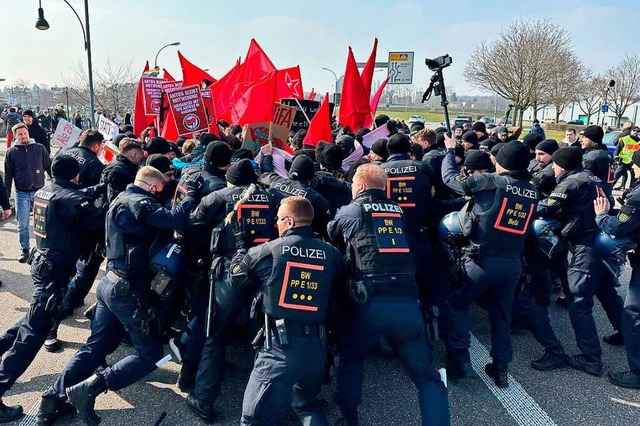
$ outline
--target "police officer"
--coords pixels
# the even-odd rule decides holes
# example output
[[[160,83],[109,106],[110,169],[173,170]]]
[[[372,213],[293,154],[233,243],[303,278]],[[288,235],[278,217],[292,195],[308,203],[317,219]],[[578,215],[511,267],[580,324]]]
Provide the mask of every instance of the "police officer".
[[[176,180],[176,171],[173,167],[170,159],[163,155],[157,154],[152,154],[147,159],[147,165],[155,168],[161,172],[165,179],[165,185],[162,192],[158,195],[158,200],[160,204],[166,207],[170,207],[176,191],[178,183]]]
[[[547,197],[556,185],[555,177],[552,166],[552,154],[559,149],[558,142],[552,139],[548,139],[539,143],[535,147],[535,158],[531,161],[528,169],[532,177],[531,183],[537,188],[541,197]],[[537,133],[533,133],[530,135],[538,135]]]
[[[141,143],[135,139],[125,138],[119,142],[119,153],[113,161],[106,166],[102,174],[101,181],[107,185],[106,191],[107,201],[110,205],[119,193],[124,191],[128,185],[134,182],[140,164],[144,157],[144,152]]]
[[[275,237],[275,225],[276,208],[274,199],[270,193],[255,185],[257,178],[250,160],[243,159],[230,166],[226,174],[228,187],[214,192],[203,198],[191,216],[188,233],[210,235],[213,227],[214,235],[210,239],[215,273],[213,287],[214,300],[208,300],[215,305],[209,307],[209,317],[214,313],[213,321],[209,323],[210,330],[201,354],[190,354],[191,346],[187,349],[182,361],[181,378],[183,383],[189,374],[193,374],[194,388],[186,401],[190,409],[205,421],[212,422],[215,418],[214,403],[220,394],[224,368],[226,340],[230,330],[237,323],[242,311],[250,304],[252,293],[248,287],[231,287],[228,278],[228,271],[233,255],[237,252],[236,242],[233,232],[236,223],[242,223],[244,231],[249,237],[247,248],[269,241]],[[205,313],[209,294],[202,294],[191,298],[201,300],[199,312],[195,315],[203,325],[201,331],[204,340],[205,322],[209,320]],[[194,326],[191,338],[199,327]]]
[[[537,200],[537,191],[529,182],[530,176],[526,170],[529,162],[529,148],[518,141],[507,142],[496,156],[496,172],[477,174],[467,177],[458,174],[453,151],[457,142],[447,137],[444,143],[448,150],[442,164],[443,180],[453,191],[473,198],[460,212],[463,229],[470,242],[461,261],[463,279],[459,287],[451,290],[447,298],[447,307],[450,320],[445,337],[447,349],[447,371],[451,378],[464,378],[471,373],[469,353],[469,306],[480,295],[486,302],[483,307],[488,311],[492,338],[492,363],[485,365],[485,371],[494,381],[498,387],[508,387],[507,370],[512,358],[509,324],[515,289],[522,270],[521,256],[525,239]]]
[[[7,392],[27,368],[36,356],[52,326],[66,286],[73,271],[75,262],[80,254],[77,242],[88,229],[96,230],[103,227],[104,217],[93,205],[93,200],[79,190],[78,182],[80,169],[77,161],[72,156],[59,156],[53,161],[52,168],[53,181],[36,192],[34,206],[34,232],[37,246],[31,266],[31,272],[35,287],[32,302],[25,316],[4,334],[0,339],[0,352],[3,356],[0,366],[0,398]],[[15,420],[23,414],[20,406],[7,407],[0,402],[0,423]]]
[[[592,125],[586,127],[581,133],[580,142],[583,153],[583,165],[585,169],[590,171],[602,181],[602,187],[607,197],[611,197],[614,179],[612,175],[613,157],[606,146],[602,143],[604,135],[603,129],[600,126]]]
[[[341,356],[337,374],[336,398],[346,425],[358,425],[357,408],[362,398],[363,368],[365,358],[375,347],[382,336],[386,336],[395,346],[399,355],[418,391],[420,407],[424,425],[448,425],[450,421],[447,392],[433,364],[430,344],[423,332],[423,321],[418,299],[418,291],[415,279],[415,263],[407,240],[403,209],[386,196],[387,177],[381,166],[366,164],[359,167],[354,177],[352,188],[353,202],[339,210],[334,220],[328,224],[329,236],[336,241],[343,240],[347,245],[347,265],[349,273],[349,291],[351,303],[344,302],[342,335]]]
[[[625,301],[622,322],[622,329],[627,355],[629,370],[608,374],[609,379],[614,385],[627,388],[640,389],[640,267],[640,251],[636,250],[629,258],[632,268],[632,273]],[[608,199],[601,197],[594,199],[594,207],[596,215],[596,222],[601,230],[618,237],[631,237],[636,243],[640,243],[640,186],[636,186],[628,195],[623,206],[615,216],[609,214],[610,205]],[[636,176],[640,176],[640,151],[636,151],[632,154],[633,172]]]
[[[320,166],[320,171],[315,172],[315,178],[312,185],[330,204],[330,216],[333,217],[338,209],[351,201],[351,194],[349,186],[345,183],[346,177],[342,168],[343,152],[337,145],[324,142],[319,142],[316,148],[316,158]]]
[[[640,147],[640,136],[639,138],[640,127],[636,126],[633,126],[630,131],[629,135],[619,138],[618,141],[619,151],[618,158],[620,162],[615,171],[613,179],[615,183],[621,176],[623,179],[621,185],[616,189],[624,189],[626,182],[628,172],[631,172],[631,178],[630,187],[634,187],[636,182],[637,177],[633,171],[633,167],[632,157],[635,151],[637,151]]]
[[[87,341],[71,359],[52,387],[42,397],[38,418],[41,423],[52,422],[68,412],[65,404],[66,398],[77,409],[83,421],[90,425],[98,425],[101,419],[94,411],[95,398],[102,392],[122,389],[140,380],[160,366],[163,355],[157,315],[157,298],[150,285],[153,275],[149,267],[149,250],[161,230],[181,230],[186,224],[189,211],[193,204],[193,198],[189,195],[172,211],[162,208],[156,198],[164,186],[164,176],[157,170],[146,165],[137,173],[135,181],[111,205],[106,218],[107,274],[98,284],[97,293],[98,304],[92,323],[92,332]],[[93,373],[106,356],[117,349],[126,330],[135,352],[97,374]]]
[[[90,129],[84,131],[81,135],[78,146],[76,147],[60,151],[57,155],[70,156],[76,159],[80,166],[80,177],[79,184],[81,188],[97,185],[100,182],[102,173],[105,167],[98,157],[102,153],[104,141],[104,136],[97,130]]]
[[[621,328],[621,317],[623,309],[622,299],[616,291],[612,277],[603,271],[600,258],[595,251],[595,239],[599,231],[593,210],[588,207],[598,195],[603,193],[601,180],[581,166],[583,159],[578,148],[561,148],[553,154],[553,168],[558,184],[549,197],[541,201],[538,210],[543,217],[555,217],[561,222],[561,237],[567,242],[572,253],[568,270],[569,301],[568,308],[571,321],[580,353],[572,357],[571,362],[573,367],[599,377],[602,373],[601,356],[602,352],[594,319],[592,314],[593,297],[597,296],[617,333]]]
[[[324,326],[329,308],[331,291],[338,290],[344,273],[344,262],[339,252],[329,244],[314,236],[311,226],[313,219],[313,208],[310,201],[300,196],[294,196],[283,199],[277,214],[277,224],[280,238],[245,251],[248,236],[245,232],[236,232],[238,251],[234,256],[231,266],[230,279],[231,287],[238,288],[260,286],[261,305],[264,316],[264,330],[265,342],[258,354],[244,394],[241,424],[246,425],[268,425],[278,423],[288,407],[293,406],[303,424],[329,425],[319,406],[317,398],[323,380],[326,352],[324,341]]]
[[[289,170],[289,178],[284,178],[275,173],[263,173],[259,178],[259,183],[269,188],[269,190],[274,196],[277,202],[287,197],[294,196],[301,196],[308,199],[312,204],[314,211],[314,215],[313,228],[315,232],[326,235],[326,226],[330,218],[330,203],[311,186],[315,176],[315,167],[313,162],[307,155],[300,155],[295,157]]]
[[[226,186],[225,174],[231,160],[231,149],[227,143],[220,141],[213,141],[208,144],[205,150],[204,161],[202,164],[184,169],[176,194],[175,202],[179,202],[188,192],[194,193],[196,198],[197,203],[205,196]]]

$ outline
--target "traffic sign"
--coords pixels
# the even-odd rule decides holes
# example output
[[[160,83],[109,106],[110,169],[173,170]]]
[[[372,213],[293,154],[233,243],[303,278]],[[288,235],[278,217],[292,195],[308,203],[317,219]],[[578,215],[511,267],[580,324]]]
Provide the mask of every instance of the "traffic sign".
[[[414,52],[389,52],[388,67],[389,84],[412,84],[413,70]]]
[[[12,106],[16,106],[17,104],[17,99],[12,97],[10,97],[9,99],[8,97],[7,103]]]
[[[609,109],[607,104],[603,104],[601,109],[602,113],[607,113]]]

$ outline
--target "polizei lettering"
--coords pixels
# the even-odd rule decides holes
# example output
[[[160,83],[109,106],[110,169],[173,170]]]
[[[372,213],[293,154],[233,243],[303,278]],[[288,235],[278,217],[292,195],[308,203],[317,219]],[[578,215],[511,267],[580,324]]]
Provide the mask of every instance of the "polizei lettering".
[[[295,188],[290,186],[279,182],[274,185],[274,189],[293,196],[299,196],[306,197],[308,193],[304,190],[299,188]]]
[[[247,202],[264,203],[268,203],[269,200],[266,194],[257,193],[253,193],[246,201]],[[241,198],[241,194],[232,194],[232,201],[236,201]]]
[[[511,193],[511,194],[532,199],[537,199],[537,194],[535,190],[533,189],[523,188],[518,186],[507,184],[506,187],[506,192]]]
[[[417,172],[417,167],[412,165],[408,166],[396,167],[387,167],[383,170],[389,175],[408,174],[413,174]]]
[[[282,245],[282,255],[291,255],[296,257],[314,259],[322,260],[326,260],[326,252],[322,250],[313,248],[307,248],[295,246]]]
[[[364,211],[367,212],[373,211],[374,212],[388,212],[401,213],[403,212],[401,207],[397,205],[393,204],[379,203],[364,203],[363,206]]]

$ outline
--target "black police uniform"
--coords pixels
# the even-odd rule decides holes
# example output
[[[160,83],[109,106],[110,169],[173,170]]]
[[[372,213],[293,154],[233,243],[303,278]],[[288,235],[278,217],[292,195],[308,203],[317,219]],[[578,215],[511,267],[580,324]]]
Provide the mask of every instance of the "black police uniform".
[[[552,166],[553,162],[549,162],[547,165],[541,166],[534,158],[531,162],[528,170],[532,177],[531,182],[537,189],[541,197],[547,197],[556,186],[556,181],[554,172]]]
[[[613,177],[614,173],[613,166],[613,156],[605,145],[601,144],[597,144],[596,147],[583,151],[583,164],[584,168],[600,179],[602,183],[601,185],[607,197],[611,198],[614,181]]]
[[[275,173],[263,173],[259,178],[259,183],[267,187],[278,203],[284,198],[292,196],[302,196],[310,201],[314,210],[314,218],[312,224],[314,231],[322,235],[326,235],[326,226],[330,218],[330,213],[331,205],[319,192],[305,182],[292,179],[284,178]]]
[[[114,160],[104,168],[101,178],[101,182],[107,185],[106,191],[107,199],[109,205],[121,192],[125,191],[127,186],[134,182],[139,166],[132,162],[122,154],[118,154]]]
[[[57,155],[66,155],[75,158],[80,166],[79,186],[82,188],[96,185],[100,182],[102,173],[105,168],[104,164],[100,161],[95,153],[91,149],[81,146],[60,151]]]
[[[335,177],[333,174],[327,171],[322,170],[315,173],[315,177],[312,183],[312,187],[330,203],[330,217],[333,217],[339,208],[348,204],[351,200],[351,191],[349,185]]]
[[[31,265],[31,274],[34,281],[35,289],[32,302],[25,316],[4,334],[0,339],[0,354],[4,354],[0,367],[0,397],[9,390],[30,364],[43,344],[56,316],[58,307],[69,279],[72,273],[75,262],[80,254],[77,242],[87,230],[100,230],[104,225],[103,216],[94,206],[91,198],[81,192],[77,184],[66,180],[54,178],[53,182],[36,191],[34,205],[34,231],[37,247],[35,256]]]
[[[153,274],[149,267],[151,245],[161,230],[182,230],[186,224],[189,212],[193,205],[193,198],[189,196],[172,211],[163,208],[152,194],[135,185],[130,185],[112,203],[107,214],[106,225],[107,238],[106,242],[107,274],[98,284],[97,293],[98,304],[92,322],[91,335],[86,342],[70,360],[52,388],[44,394],[41,408],[46,405],[47,399],[62,401],[68,396],[86,422],[100,422],[93,410],[93,402],[98,394],[107,390],[119,390],[136,382],[155,370],[162,357],[162,344],[157,324],[157,296],[151,289],[150,284]],[[90,378],[106,356],[117,349],[125,332],[130,338],[135,352]]]
[[[622,299],[616,291],[613,277],[603,269],[600,258],[595,251],[595,238],[599,232],[592,206],[593,201],[597,196],[602,184],[601,180],[589,171],[581,168],[566,172],[557,178],[558,184],[550,196],[539,203],[538,212],[544,217],[556,217],[562,224],[561,236],[568,242],[572,255],[568,267],[569,301],[568,308],[578,347],[582,355],[587,356],[588,361],[594,363],[594,369],[590,372],[597,375],[601,374],[601,366],[600,362],[602,351],[595,322],[592,313],[594,295],[598,298],[615,330],[621,330],[621,317],[623,309]]]
[[[283,237],[250,249],[246,254],[244,250],[239,250],[232,261],[230,276],[231,287],[240,288],[260,286],[265,325],[265,343],[258,353],[244,394],[241,424],[246,425],[257,425],[276,424],[286,412],[287,407],[292,406],[304,424],[328,425],[327,420],[319,408],[317,399],[323,380],[326,356],[326,350],[323,340],[323,331],[331,298],[331,292],[338,288],[344,273],[344,262],[339,252],[332,246],[315,237],[310,226],[301,226],[288,230]]]
[[[249,245],[254,246],[272,240],[276,235],[275,221],[276,207],[272,195],[268,192],[255,186],[226,188],[216,191],[203,198],[191,216],[187,234],[192,235],[199,234],[201,238],[190,240],[197,243],[198,250],[213,254],[214,262],[222,262],[216,269],[214,287],[215,301],[212,307],[215,317],[209,335],[205,340],[206,313],[209,296],[209,285],[204,284],[193,289],[196,294],[191,295],[192,307],[196,312],[196,322],[190,335],[189,342],[183,361],[183,370],[186,361],[195,364],[197,371],[196,383],[192,398],[201,406],[211,408],[219,395],[224,371],[224,361],[227,335],[232,326],[237,323],[242,310],[250,304],[251,295],[246,288],[231,287],[227,278],[227,274],[232,257],[237,251],[235,238],[233,234],[234,221],[240,222],[250,238]],[[225,218],[235,210],[231,223],[225,223]]]
[[[481,304],[488,312],[491,330],[493,368],[500,372],[505,372],[512,357],[509,323],[512,309],[514,293],[522,268],[521,256],[526,236],[533,218],[538,197],[534,186],[528,182],[530,175],[526,172],[484,173],[465,177],[459,175],[454,156],[454,149],[449,149],[443,161],[442,168],[443,180],[451,189],[462,195],[473,197],[469,211],[461,210],[463,228],[471,243],[461,261],[462,270],[465,278],[459,288],[452,289],[447,298],[447,307],[449,319],[445,341],[448,352],[449,375],[463,377],[468,372],[470,335],[469,328],[469,307],[474,300],[481,295],[488,303]],[[488,372],[491,376],[496,371]]]
[[[622,329],[629,367],[633,375],[625,379],[640,386],[640,257],[640,250],[636,249],[635,253],[629,256],[632,272],[624,305],[624,310],[622,318]],[[616,216],[611,216],[606,213],[602,213],[596,216],[596,222],[600,229],[615,236],[624,236],[631,237],[636,243],[640,243],[640,186],[636,186],[628,195],[623,205]],[[608,374],[613,382],[625,378],[619,373]]]
[[[335,219],[328,224],[329,235],[335,242],[344,239],[347,245],[346,253],[351,303],[343,301],[344,306],[339,323],[349,325],[341,327],[341,356],[337,374],[336,399],[347,424],[357,424],[357,408],[362,399],[363,367],[365,358],[376,346],[382,336],[388,337],[393,344],[408,373],[418,390],[419,402],[424,424],[435,425],[449,424],[450,419],[446,389],[434,367],[430,344],[424,333],[423,321],[418,299],[418,290],[415,279],[415,263],[407,240],[403,209],[386,197],[383,190],[371,189],[360,193],[352,203],[337,212]]]
[[[179,203],[189,193],[194,193],[195,201],[198,202],[207,195],[215,191],[226,187],[225,172],[227,171],[215,168],[205,163],[190,167],[184,170],[175,194],[174,203]]]

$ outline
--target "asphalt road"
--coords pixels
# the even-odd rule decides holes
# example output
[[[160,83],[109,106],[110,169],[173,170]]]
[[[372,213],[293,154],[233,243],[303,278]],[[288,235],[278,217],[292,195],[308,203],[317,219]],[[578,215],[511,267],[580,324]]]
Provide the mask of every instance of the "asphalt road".
[[[529,362],[543,352],[530,334],[513,336],[514,360],[510,368],[511,386],[506,393],[486,382],[484,374],[457,383],[449,382],[449,394],[453,425],[640,425],[640,392],[611,386],[605,377],[597,378],[569,369],[546,373],[537,372],[529,367]],[[161,413],[166,411],[167,415],[162,425],[196,425],[201,423],[186,407],[183,394],[175,386],[179,365],[169,362],[141,382],[119,392],[112,392],[99,396],[96,407],[105,425],[154,425]],[[367,362],[363,404],[360,410],[363,425],[420,425],[416,392],[398,361],[374,356]],[[27,412],[37,409],[40,393],[50,386],[67,361],[88,337],[89,325],[79,312],[60,327],[60,338],[65,342],[63,351],[53,354],[41,350],[34,362],[3,399],[6,404],[22,404]],[[0,290],[0,329],[7,329],[24,314],[30,302],[32,287],[28,266],[16,262],[19,252],[16,222],[11,221],[0,226],[0,278],[4,283]],[[238,424],[244,388],[251,369],[252,353],[246,346],[236,342],[227,352],[227,374],[222,396],[217,403],[219,425]],[[472,313],[473,334],[477,339],[472,352],[474,366],[481,372],[486,350],[490,346],[489,329],[486,314],[476,307]],[[568,353],[578,353],[566,310],[553,305],[551,309],[552,322]],[[604,345],[604,371],[616,371],[627,368],[624,349]],[[595,317],[601,334],[609,334],[612,330],[600,305],[596,302]],[[440,343],[434,348],[438,367],[444,366],[444,348]],[[107,359],[112,363],[130,353],[130,348],[122,347]],[[35,425],[35,418],[29,415],[12,425]],[[630,272],[627,267],[621,279],[621,293],[625,292]],[[339,417],[334,404],[330,403],[328,415],[332,423]],[[326,387],[321,396],[331,402],[333,387]],[[75,416],[58,424],[65,425],[82,424]],[[0,140],[0,162],[4,161],[4,140]],[[92,291],[87,300],[88,305],[96,298]]]

